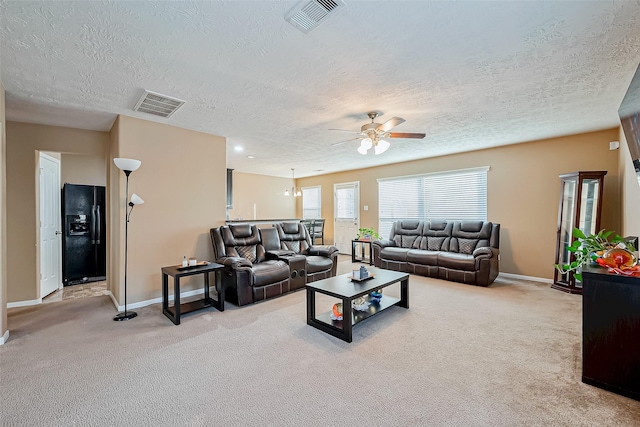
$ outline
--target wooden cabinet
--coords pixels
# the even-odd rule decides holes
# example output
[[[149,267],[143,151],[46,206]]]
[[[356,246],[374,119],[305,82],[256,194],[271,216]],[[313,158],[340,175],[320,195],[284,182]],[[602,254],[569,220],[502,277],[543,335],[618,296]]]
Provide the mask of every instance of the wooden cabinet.
[[[556,253],[554,264],[568,264],[574,260],[574,255],[566,249],[573,243],[573,229],[578,228],[588,235],[596,233],[600,230],[600,220],[602,208],[603,182],[607,171],[580,171],[560,175],[561,185],[558,219]],[[582,283],[576,280],[573,272],[561,273],[556,270],[554,274],[554,282],[551,288],[574,294],[582,294]]]
[[[589,384],[623,395],[640,400],[640,278],[623,276],[607,273],[605,269],[596,267],[587,267],[583,273],[583,360],[582,381]]]

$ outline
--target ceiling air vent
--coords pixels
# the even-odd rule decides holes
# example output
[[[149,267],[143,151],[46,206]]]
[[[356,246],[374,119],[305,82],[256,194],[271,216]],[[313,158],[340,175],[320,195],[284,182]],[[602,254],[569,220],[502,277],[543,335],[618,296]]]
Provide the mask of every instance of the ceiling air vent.
[[[330,15],[345,6],[344,0],[302,0],[285,15],[285,20],[305,33],[307,33],[324,21]]]
[[[151,114],[162,117],[168,118],[187,101],[182,100],[146,90],[134,108],[134,111],[137,111]]]

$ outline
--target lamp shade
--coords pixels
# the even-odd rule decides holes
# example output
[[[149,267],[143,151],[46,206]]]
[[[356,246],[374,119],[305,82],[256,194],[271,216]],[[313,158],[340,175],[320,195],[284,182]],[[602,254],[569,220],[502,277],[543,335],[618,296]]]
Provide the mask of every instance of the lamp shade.
[[[361,145],[357,150],[360,154],[365,155],[366,155],[368,150],[365,145]]]
[[[144,200],[137,195],[138,194],[133,193],[131,197],[131,198],[130,202],[135,205],[139,205],[144,203]]]
[[[361,142],[361,147],[364,147],[365,150],[367,150],[371,148],[373,144],[372,140],[369,138],[364,138]]]
[[[141,161],[140,160],[125,158],[114,158],[114,162],[117,167],[121,170],[126,171],[133,171],[137,170],[140,166],[141,165]]]
[[[379,140],[378,144],[375,147],[375,154],[377,155],[382,153],[389,149],[390,145],[390,143],[384,140]]]

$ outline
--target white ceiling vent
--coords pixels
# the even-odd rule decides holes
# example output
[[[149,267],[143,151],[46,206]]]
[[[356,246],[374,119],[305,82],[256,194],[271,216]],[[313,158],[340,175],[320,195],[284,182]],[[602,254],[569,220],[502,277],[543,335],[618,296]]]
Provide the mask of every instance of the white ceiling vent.
[[[307,33],[324,21],[329,15],[333,14],[338,10],[345,6],[344,0],[302,0],[285,15],[285,19],[297,28],[306,33]]]
[[[134,108],[134,111],[137,111],[151,114],[167,118],[169,117],[186,102],[182,100],[146,90]]]

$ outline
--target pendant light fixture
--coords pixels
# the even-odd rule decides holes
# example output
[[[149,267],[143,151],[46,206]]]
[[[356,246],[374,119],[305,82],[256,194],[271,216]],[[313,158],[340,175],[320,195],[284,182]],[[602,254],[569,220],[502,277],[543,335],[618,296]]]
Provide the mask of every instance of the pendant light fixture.
[[[291,188],[291,190],[287,189],[285,190],[284,195],[287,196],[299,197],[303,195],[300,189],[295,186],[295,177],[294,168],[291,168],[292,172],[293,184],[294,184]]]

